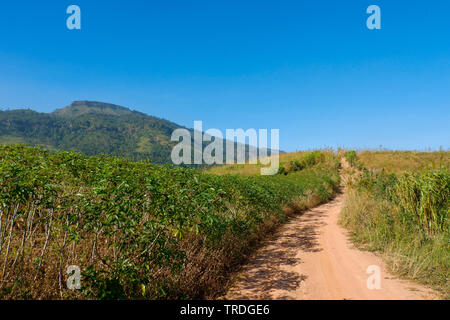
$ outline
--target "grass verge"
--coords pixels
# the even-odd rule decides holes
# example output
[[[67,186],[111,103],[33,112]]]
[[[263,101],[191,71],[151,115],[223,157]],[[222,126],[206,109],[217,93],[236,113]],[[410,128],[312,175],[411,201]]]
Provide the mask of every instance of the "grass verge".
[[[445,299],[450,299],[450,243],[449,220],[450,211],[449,206],[450,176],[448,167],[442,166],[441,168],[431,169],[424,168],[419,172],[404,172],[398,175],[388,173],[384,170],[371,171],[364,168],[360,175],[353,182],[348,184],[349,188],[341,215],[339,223],[351,231],[353,241],[364,249],[380,253],[393,273],[405,278],[411,279],[430,286],[439,291]],[[394,171],[400,170],[396,163]],[[361,163],[355,160],[354,163]]]

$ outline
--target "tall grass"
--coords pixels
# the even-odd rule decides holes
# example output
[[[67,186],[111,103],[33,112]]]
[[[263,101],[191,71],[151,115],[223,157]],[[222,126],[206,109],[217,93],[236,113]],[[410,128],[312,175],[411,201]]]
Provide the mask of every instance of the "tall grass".
[[[446,231],[449,227],[449,220],[450,205],[449,201],[450,181],[449,171],[445,169],[441,170],[432,170],[421,173],[406,173],[398,180],[393,189],[391,195],[394,203],[401,209],[400,213],[403,223],[413,223],[419,225],[422,230],[426,230],[428,235],[432,236],[437,233]]]
[[[449,169],[445,167],[437,169],[423,169],[419,172],[405,172],[399,175],[387,174],[388,169],[376,172],[364,168],[356,182],[349,185],[349,189],[340,218],[340,223],[351,230],[353,240],[361,246],[369,250],[380,252],[383,256],[392,270],[399,275],[425,283],[441,291],[446,298],[450,298],[450,236],[449,227],[450,205],[449,201],[450,185],[450,176]]]
[[[405,172],[420,172],[429,169],[438,169],[442,167],[450,168],[450,151],[421,152],[411,151],[363,151],[358,153],[358,158],[367,169],[377,172],[383,170],[388,173],[393,173],[399,175]]]

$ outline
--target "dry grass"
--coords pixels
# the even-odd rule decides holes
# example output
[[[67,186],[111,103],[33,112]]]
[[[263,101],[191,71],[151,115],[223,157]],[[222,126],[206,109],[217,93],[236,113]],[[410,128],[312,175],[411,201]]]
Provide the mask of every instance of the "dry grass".
[[[440,291],[445,300],[450,298],[450,249],[448,219],[450,212],[448,208],[448,173],[450,161],[450,152],[365,151],[358,153],[358,158],[369,171],[365,170],[356,175],[355,168],[350,168],[347,174],[354,174],[353,179],[348,179],[346,198],[339,222],[351,231],[353,241],[362,248],[380,253],[392,272],[400,276],[420,282]]]
[[[418,172],[431,168],[436,169],[442,166],[450,168],[450,151],[423,152],[407,151],[363,151],[358,153],[358,157],[363,163],[366,168],[376,171],[380,171],[383,169],[388,173],[400,174],[407,171]]]
[[[339,223],[350,230],[353,242],[362,249],[377,252],[387,264],[391,272],[401,277],[413,280],[423,284],[428,285],[439,291],[444,299],[450,299],[450,254],[448,236],[444,233],[437,234],[430,238],[426,236],[419,230],[403,224],[397,215],[391,213],[396,211],[391,202],[379,198],[368,192],[352,189],[347,193],[344,206],[340,216]]]
[[[219,175],[223,175],[227,174],[236,175],[246,176],[255,175],[259,175],[261,167],[266,167],[269,165],[263,165],[259,160],[257,164],[237,164],[217,166],[206,168],[205,171],[212,174]],[[313,151],[303,151],[301,152],[284,153],[279,155],[279,161],[280,167],[288,164],[292,161],[299,160],[305,155]],[[334,160],[335,155],[331,149],[324,149],[319,151],[325,152],[326,157],[326,161]]]

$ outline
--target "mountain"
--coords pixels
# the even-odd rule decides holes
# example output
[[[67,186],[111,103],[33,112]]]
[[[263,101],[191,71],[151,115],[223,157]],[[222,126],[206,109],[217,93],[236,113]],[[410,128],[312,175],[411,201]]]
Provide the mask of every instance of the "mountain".
[[[100,102],[90,101],[74,101],[70,106],[63,108],[55,110],[52,114],[64,117],[74,117],[79,116],[85,114],[98,114],[118,116],[130,115],[134,113],[140,113],[136,111],[131,111],[130,109],[120,106],[112,104]],[[145,115],[141,113],[140,114]]]
[[[170,163],[170,153],[175,143],[169,140],[174,129],[183,127],[169,121],[148,115],[119,106],[107,103],[88,101],[75,101],[69,106],[50,113],[39,113],[35,111],[22,109],[18,110],[0,111],[0,144],[17,143],[24,143],[34,145],[40,145],[50,149],[74,150],[88,155],[92,155],[101,153],[131,158],[135,160],[148,159],[155,163]]]
[[[175,129],[183,127],[167,120],[155,117],[117,105],[107,103],[91,101],[76,101],[67,107],[58,109],[51,113],[41,113],[28,109],[0,111],[0,144],[22,143],[42,146],[51,150],[73,150],[89,155],[93,155],[102,153],[139,160],[147,159],[154,163],[171,163],[170,155],[173,147],[178,142],[171,142],[171,134]]]

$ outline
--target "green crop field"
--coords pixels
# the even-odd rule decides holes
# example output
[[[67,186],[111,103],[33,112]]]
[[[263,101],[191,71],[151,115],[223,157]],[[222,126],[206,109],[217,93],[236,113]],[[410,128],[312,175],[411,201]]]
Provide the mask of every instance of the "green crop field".
[[[273,176],[246,175],[218,175],[198,170],[158,165],[143,161],[137,162],[127,159],[105,156],[86,156],[78,153],[54,152],[20,145],[0,146],[0,298],[5,299],[169,299],[214,297],[223,291],[227,283],[227,275],[241,263],[259,241],[265,237],[290,215],[331,198],[337,190],[339,182],[339,158],[331,152],[319,151],[293,162],[293,167]],[[79,266],[81,273],[81,290],[71,291],[65,286],[67,266]]]

